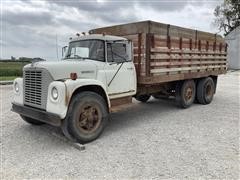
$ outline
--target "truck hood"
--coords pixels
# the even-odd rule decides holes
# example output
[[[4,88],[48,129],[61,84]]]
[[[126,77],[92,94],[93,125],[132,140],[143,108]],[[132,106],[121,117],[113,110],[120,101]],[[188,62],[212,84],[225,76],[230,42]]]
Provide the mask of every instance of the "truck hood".
[[[96,78],[97,66],[97,62],[92,60],[63,60],[61,61],[54,61],[46,62],[48,61],[40,62],[36,62],[25,66],[24,69],[31,68],[43,68],[47,70],[51,75],[54,80],[66,79],[70,78],[70,73],[75,72],[73,73],[77,73],[79,79],[80,78],[89,78],[94,79]]]

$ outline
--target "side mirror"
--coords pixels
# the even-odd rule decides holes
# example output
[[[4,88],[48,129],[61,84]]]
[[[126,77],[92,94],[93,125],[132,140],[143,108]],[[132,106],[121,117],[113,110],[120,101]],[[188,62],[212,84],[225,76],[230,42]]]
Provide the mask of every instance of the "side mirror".
[[[67,50],[68,46],[64,46],[63,48],[62,46],[62,59],[64,57]]]

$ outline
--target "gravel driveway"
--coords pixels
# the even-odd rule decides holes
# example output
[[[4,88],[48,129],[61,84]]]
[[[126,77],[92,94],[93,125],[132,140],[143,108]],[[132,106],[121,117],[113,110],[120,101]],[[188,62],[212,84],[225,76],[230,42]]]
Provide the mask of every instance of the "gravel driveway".
[[[3,179],[22,178],[71,178],[94,179],[179,179],[197,179],[201,178],[222,179],[239,179],[239,113],[240,105],[239,98],[240,94],[239,83],[240,71],[237,72],[230,72],[226,75],[221,75],[219,78],[217,92],[213,102],[209,105],[203,105],[195,104],[188,109],[183,110],[176,107],[174,101],[158,100],[152,99],[146,104],[135,102],[132,107],[124,111],[112,114],[110,118],[111,120],[107,128],[101,137],[97,140],[89,144],[85,145],[85,150],[80,150],[65,139],[59,129],[47,125],[41,126],[32,126],[22,121],[19,115],[10,111],[12,95],[11,86],[8,85],[0,87],[1,115],[1,150],[2,156],[1,167],[1,174]]]

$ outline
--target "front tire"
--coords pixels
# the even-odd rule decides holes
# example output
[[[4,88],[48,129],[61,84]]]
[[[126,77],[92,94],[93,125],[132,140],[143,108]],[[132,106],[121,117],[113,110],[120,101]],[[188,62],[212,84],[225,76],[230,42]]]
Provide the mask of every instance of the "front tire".
[[[45,124],[45,123],[31,118],[26,116],[20,115],[23,120],[28,123],[34,125],[41,125]]]
[[[84,144],[92,141],[96,139],[100,136],[104,129],[108,121],[108,112],[107,105],[104,99],[99,95],[93,92],[86,91],[76,95],[73,99],[70,104],[69,110],[69,114],[65,121],[63,125],[65,129],[64,135],[67,131],[74,139],[80,143]]]
[[[177,82],[176,87],[176,100],[179,106],[183,108],[187,108],[191,106],[193,103],[195,99],[196,92],[196,88],[195,83],[193,80],[186,80],[182,82],[182,81]]]

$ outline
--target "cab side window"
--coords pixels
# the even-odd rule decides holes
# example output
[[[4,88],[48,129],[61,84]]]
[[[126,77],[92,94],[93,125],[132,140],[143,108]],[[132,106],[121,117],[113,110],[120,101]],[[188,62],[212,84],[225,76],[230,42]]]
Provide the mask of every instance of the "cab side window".
[[[108,62],[114,62],[118,63],[126,61],[127,55],[126,48],[126,44],[122,43],[108,43],[107,46],[107,58]]]

